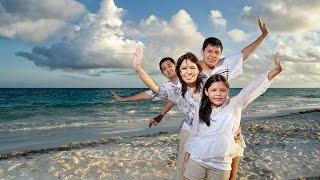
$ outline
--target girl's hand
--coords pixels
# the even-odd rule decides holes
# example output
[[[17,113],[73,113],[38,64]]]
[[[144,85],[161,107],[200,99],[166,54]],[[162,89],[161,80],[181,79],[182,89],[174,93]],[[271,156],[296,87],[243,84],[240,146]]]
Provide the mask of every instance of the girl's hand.
[[[275,70],[278,70],[280,73],[283,69],[283,68],[281,64],[280,60],[278,56],[278,52],[273,56],[274,58],[275,66]]]
[[[140,67],[141,67],[141,65],[143,57],[143,48],[140,46],[138,46],[135,51],[134,53],[134,57],[133,64],[134,68],[136,68],[136,69]]]
[[[268,79],[269,81],[273,79],[275,77],[281,72],[282,72],[283,68],[281,64],[281,62],[278,56],[278,54],[277,52],[275,56],[274,54],[274,57],[275,69],[269,72],[268,75]]]
[[[189,153],[185,152],[184,159],[184,160],[181,171],[182,175],[183,176],[187,163],[189,159],[190,155]]]

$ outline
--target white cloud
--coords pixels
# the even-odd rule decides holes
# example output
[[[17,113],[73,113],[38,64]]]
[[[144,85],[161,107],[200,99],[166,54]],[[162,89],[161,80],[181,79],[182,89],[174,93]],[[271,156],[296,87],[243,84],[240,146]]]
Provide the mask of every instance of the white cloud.
[[[259,0],[254,2],[258,5],[253,8],[250,9],[246,7],[244,9],[241,17],[244,21],[256,24],[256,17],[257,15],[262,17],[270,28],[272,32],[279,32],[289,34],[302,34],[307,32],[312,31],[320,30],[320,25],[317,20],[320,19],[320,1],[316,0],[287,0],[281,1],[275,0],[265,1]]]
[[[11,0],[4,0],[0,2],[0,36],[12,39],[16,39],[18,38],[30,42],[40,42],[49,38],[53,36],[67,24],[67,22],[78,19],[81,15],[85,13],[85,9],[82,4],[72,0],[58,0],[54,1],[48,0],[38,0],[27,2],[23,1]]]
[[[112,0],[106,0],[102,2],[100,11],[96,14],[87,13],[80,22],[79,25],[75,26],[69,34],[65,37],[63,41],[59,42],[48,47],[34,47],[31,53],[29,52],[16,52],[17,55],[28,59],[33,62],[38,66],[53,69],[76,70],[83,73],[94,76],[98,74],[92,69],[105,68],[127,68],[131,67],[131,60],[133,52],[136,46],[142,44],[141,42],[124,37],[123,24],[121,17],[123,13],[123,9],[117,8]]]
[[[181,10],[171,17],[170,22],[165,21],[158,18],[152,15],[148,19],[140,21],[142,22],[137,26],[139,36],[147,40],[145,41],[146,51],[146,55],[147,59],[153,59],[149,65],[157,67],[158,61],[155,57],[161,58],[165,56],[170,56],[176,58],[188,51],[192,51],[195,52],[200,49],[202,43],[204,38],[198,30],[196,25],[188,13],[183,10]]]
[[[38,66],[50,69],[62,69],[66,71],[76,71],[80,73],[93,76],[97,76],[101,74],[100,68],[109,69],[127,69],[132,67],[132,63],[133,51],[138,45],[142,45],[141,39],[145,48],[144,62],[148,70],[155,71],[159,71],[158,66],[159,59],[169,55],[175,59],[187,51],[193,51],[200,50],[201,45],[204,38],[198,30],[196,25],[190,16],[186,11],[182,10],[173,15],[169,22],[162,20],[155,16],[151,15],[150,17],[136,25],[130,22],[123,22],[122,17],[124,13],[124,9],[116,7],[113,0],[106,0],[101,3],[101,8],[97,14],[88,13],[80,20],[78,24],[66,29],[66,35],[62,41],[46,47],[34,47],[32,52],[17,52],[16,54],[33,62]]]
[[[239,43],[247,39],[248,37],[248,35],[243,31],[238,29],[234,29],[232,30],[227,33],[228,35],[234,42]]]
[[[243,12],[246,14],[249,14],[252,9],[252,7],[246,6],[243,8]]]
[[[212,24],[213,22],[214,27],[218,29],[223,29],[221,30],[225,29],[227,22],[227,20],[223,18],[223,17],[220,11],[216,10],[211,10],[210,13],[211,13],[210,17]]]

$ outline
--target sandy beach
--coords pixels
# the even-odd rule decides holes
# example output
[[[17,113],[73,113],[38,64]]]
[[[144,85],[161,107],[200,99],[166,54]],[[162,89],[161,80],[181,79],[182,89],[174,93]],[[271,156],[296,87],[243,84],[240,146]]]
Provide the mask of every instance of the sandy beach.
[[[100,141],[69,144],[58,148],[45,149],[24,153],[1,154],[0,167],[0,179],[117,179],[172,179],[175,172],[175,163],[177,154],[178,134],[165,132],[150,136],[123,138],[117,137],[102,139]],[[240,168],[238,175],[239,179],[258,179],[262,178],[273,179],[295,179],[309,177],[320,179],[320,110],[316,109],[279,116],[267,117],[254,120],[248,120],[244,118],[242,122],[242,130],[245,137],[246,147],[244,156],[241,161]]]

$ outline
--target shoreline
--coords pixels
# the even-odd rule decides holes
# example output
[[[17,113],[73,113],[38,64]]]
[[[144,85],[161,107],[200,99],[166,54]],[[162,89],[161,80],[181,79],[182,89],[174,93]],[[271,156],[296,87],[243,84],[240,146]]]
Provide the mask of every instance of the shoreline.
[[[0,178],[8,179],[18,177],[47,177],[51,179],[63,178],[61,179],[74,178],[87,179],[93,178],[136,179],[142,177],[138,179],[168,179],[172,178],[175,172],[175,165],[178,143],[178,134],[174,132],[162,132],[157,134],[132,137],[116,137],[103,139],[93,142],[75,143],[71,143],[66,146],[67,150],[59,151],[59,148],[50,148],[27,154],[23,157],[18,154],[0,160],[0,164],[3,168],[0,172]],[[320,114],[319,110],[301,112],[285,116],[275,117],[271,117],[255,121],[243,119],[241,127],[246,144],[244,155],[240,163],[238,177],[241,179],[255,179],[264,178],[277,179],[320,178],[320,163]]]

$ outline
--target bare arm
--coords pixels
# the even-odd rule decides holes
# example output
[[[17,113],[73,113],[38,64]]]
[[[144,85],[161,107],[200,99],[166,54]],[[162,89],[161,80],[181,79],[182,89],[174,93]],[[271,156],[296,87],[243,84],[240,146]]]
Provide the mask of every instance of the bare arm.
[[[274,57],[275,68],[267,73],[262,74],[257,76],[252,80],[249,83],[245,88],[243,88],[237,96],[233,97],[233,101],[237,103],[238,105],[242,106],[242,110],[243,109],[249,104],[265,92],[270,85],[270,81],[278,75],[282,70],[281,62],[280,61],[277,54]]]
[[[148,124],[149,126],[150,127],[155,126],[161,121],[164,116],[174,105],[175,104],[171,101],[170,100],[166,101],[166,102],[162,110],[158,116],[150,120]]]
[[[170,100],[166,101],[166,102],[161,112],[160,111],[160,115],[165,115],[169,110],[170,112],[170,110],[174,105],[175,104],[171,101]]]
[[[246,47],[242,50],[243,56],[243,60],[245,60],[249,58],[257,49],[264,41],[264,40],[268,34],[269,32],[269,31],[264,22],[259,18],[258,17],[258,21],[260,29],[262,33],[262,34],[258,39],[248,46]]]
[[[140,78],[144,83],[147,86],[155,93],[157,93],[159,89],[159,87],[153,80],[144,70],[141,65],[141,64],[143,57],[143,51],[141,47],[139,47],[135,50],[134,57],[134,67]]]
[[[142,92],[132,96],[126,97],[122,97],[117,94],[116,93],[112,91],[113,97],[113,98],[119,102],[135,102],[144,100],[148,100],[153,99],[153,96],[151,96],[145,92]]]

